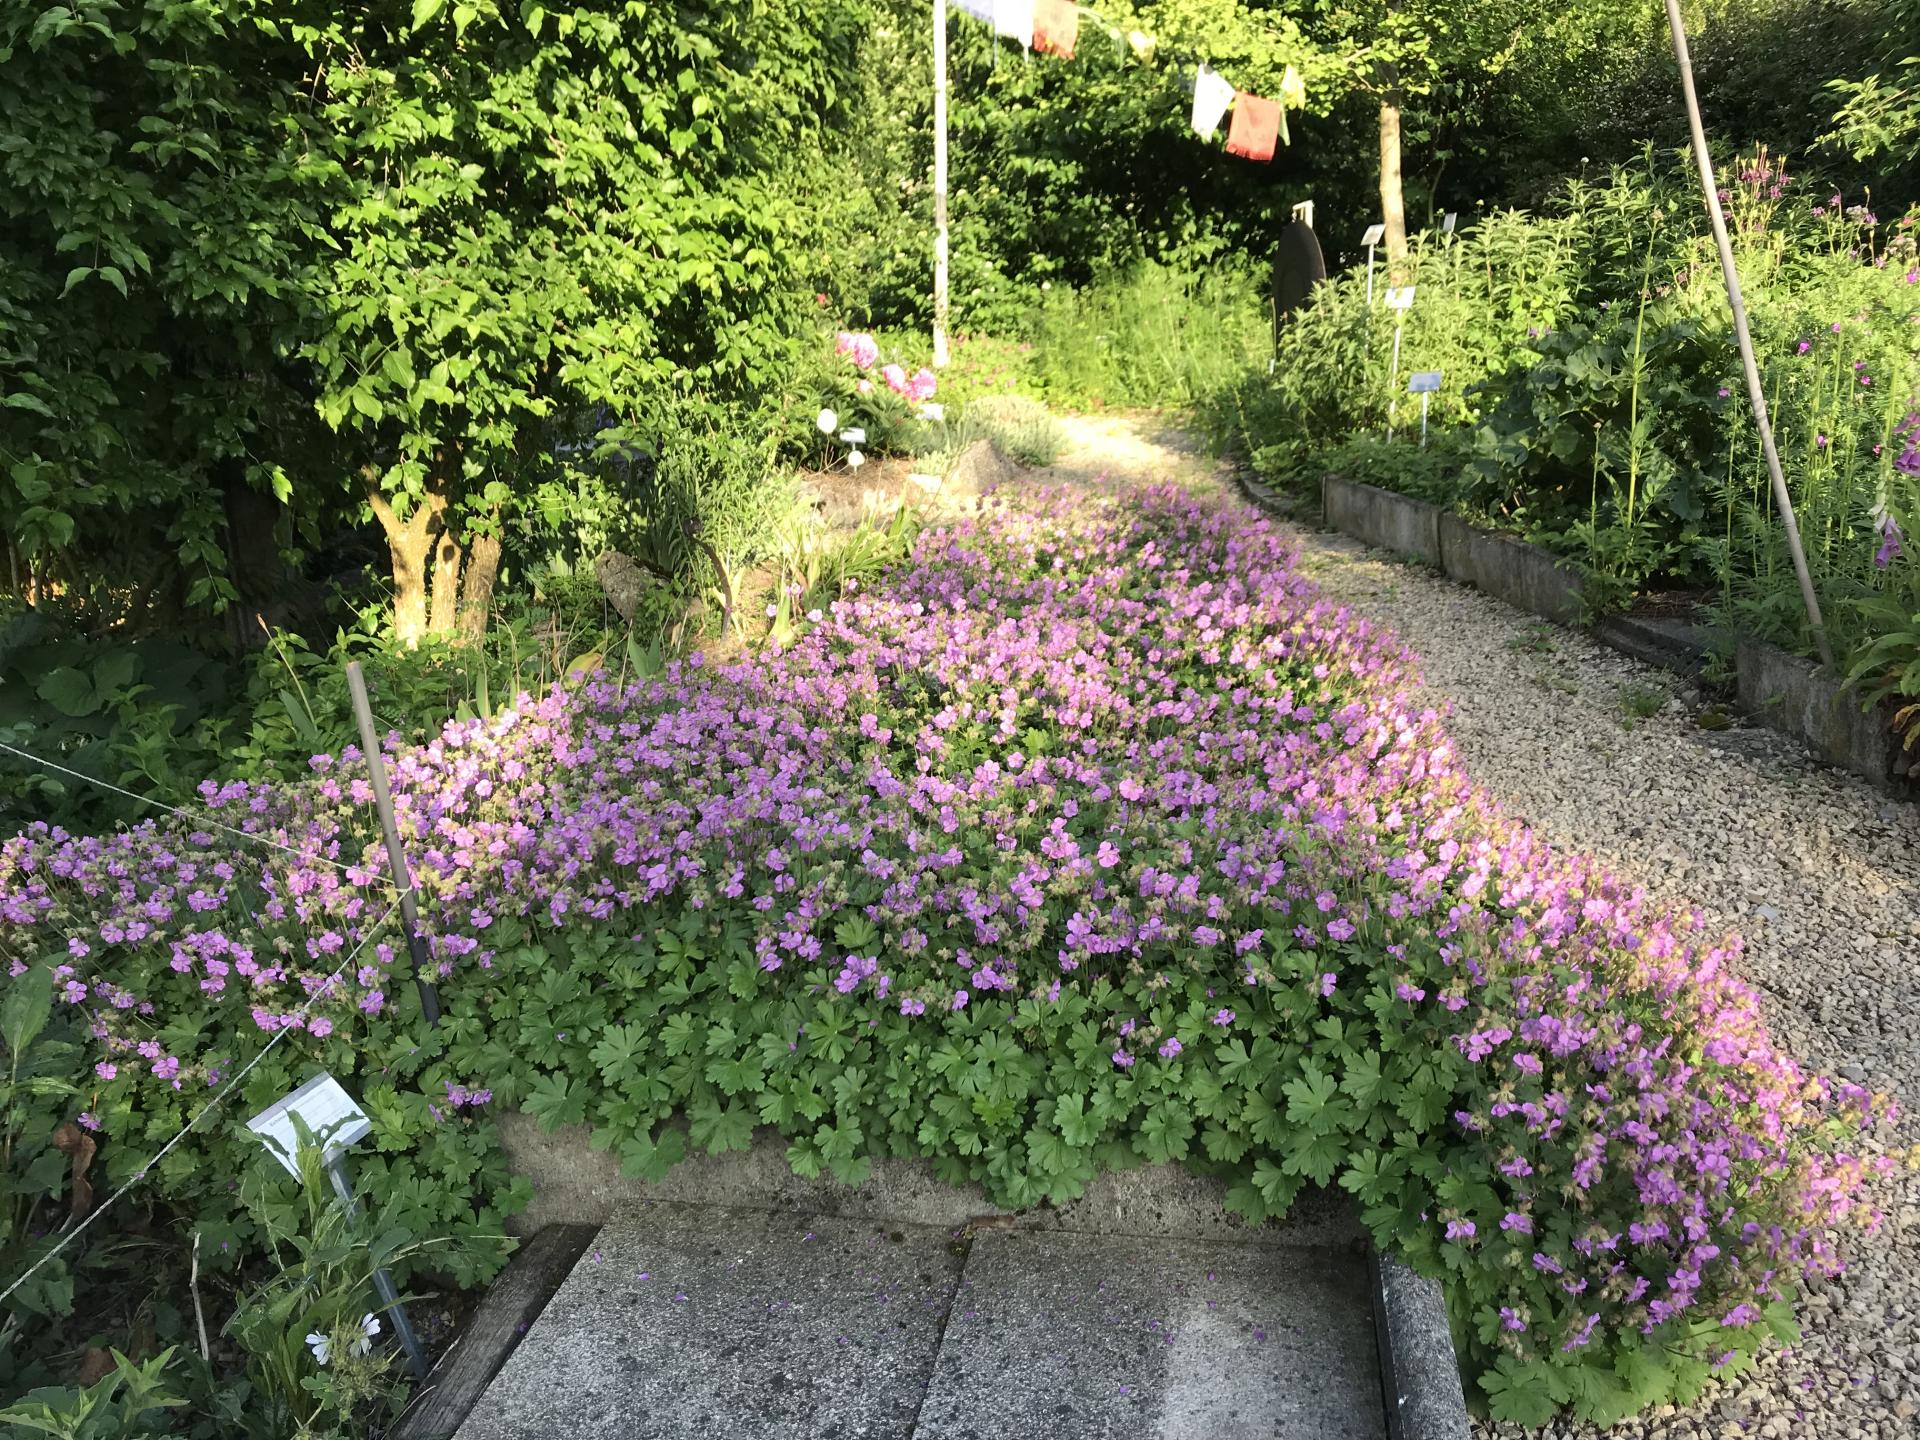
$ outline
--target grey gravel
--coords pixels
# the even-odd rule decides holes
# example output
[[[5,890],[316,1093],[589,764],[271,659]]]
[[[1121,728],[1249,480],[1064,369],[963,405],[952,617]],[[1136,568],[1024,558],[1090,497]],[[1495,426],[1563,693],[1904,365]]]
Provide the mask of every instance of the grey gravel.
[[[1775,1038],[1801,1059],[1894,1096],[1902,1110],[1862,1147],[1900,1162],[1868,1197],[1885,1218],[1878,1235],[1854,1239],[1848,1273],[1804,1297],[1800,1344],[1769,1350],[1752,1372],[1713,1387],[1689,1408],[1659,1407],[1606,1433],[1629,1440],[1739,1440],[1743,1437],[1897,1440],[1920,1436],[1920,869],[1920,808],[1820,764],[1795,743],[1759,727],[1702,728],[1703,695],[1679,679],[1430,573],[1366,551],[1356,542],[1295,525],[1305,569],[1331,598],[1395,630],[1421,659],[1426,700],[1451,711],[1449,725],[1468,770],[1502,806],[1559,846],[1586,851],[1663,901],[1696,909],[1709,923],[1744,935],[1744,975],[1762,989]],[[1077,468],[1208,483],[1191,441],[1148,421],[1115,445],[1110,468],[1080,454]],[[1586,1438],[1598,1429],[1562,1420],[1538,1432],[1481,1421],[1478,1436]],[[1675,700],[1644,720],[1631,712],[1630,696],[1664,688]],[[1079,432],[1082,449],[1097,450],[1108,434]]]

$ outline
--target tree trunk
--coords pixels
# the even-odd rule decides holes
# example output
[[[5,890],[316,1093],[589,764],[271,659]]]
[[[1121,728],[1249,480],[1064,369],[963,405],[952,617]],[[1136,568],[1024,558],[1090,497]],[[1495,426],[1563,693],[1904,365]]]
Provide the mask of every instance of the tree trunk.
[[[394,620],[396,639],[413,648],[428,631],[427,567],[437,538],[444,532],[445,489],[430,485],[427,495],[413,508],[403,523],[380,488],[377,475],[365,472],[370,505],[383,530],[389,546],[394,582]]]
[[[1405,285],[1409,280],[1408,248],[1402,175],[1401,142],[1401,112],[1396,67],[1382,67],[1388,71],[1386,87],[1382,89],[1379,113],[1379,188],[1389,280],[1395,286]]]
[[[491,600],[501,560],[502,540],[497,533],[477,535],[470,540],[461,596],[459,624],[462,638],[476,642],[484,636],[490,614]]]
[[[456,627],[460,594],[460,576],[464,557],[461,545],[450,529],[443,527],[434,543],[433,570],[431,593],[431,630],[437,635],[450,635]]]

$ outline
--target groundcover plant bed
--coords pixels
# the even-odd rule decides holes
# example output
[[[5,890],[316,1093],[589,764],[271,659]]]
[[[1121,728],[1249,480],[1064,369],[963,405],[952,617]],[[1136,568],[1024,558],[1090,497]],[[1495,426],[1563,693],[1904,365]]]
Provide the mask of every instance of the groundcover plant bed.
[[[1837,1265],[1836,1230],[1872,1221],[1857,1199],[1868,1167],[1846,1144],[1879,1115],[1865,1091],[1808,1075],[1769,1042],[1754,993],[1732,975],[1739,951],[1496,815],[1461,773],[1439,717],[1410,705],[1411,661],[1393,640],[1316,598],[1282,533],[1229,501],[1154,489],[1122,497],[1061,493],[990,499],[975,519],[922,533],[910,565],[833,605],[793,645],[722,667],[691,661],[640,685],[587,682],[392,757],[396,800],[431,922],[446,1018],[436,1031],[418,1018],[389,936],[352,950],[386,905],[359,757],[315,757],[313,783],[291,790],[207,785],[207,815],[316,857],[266,861],[183,826],[87,840],[34,829],[0,848],[0,942],[21,968],[55,963],[66,1000],[92,1025],[86,1104],[110,1172],[128,1173],[276,1029],[299,1027],[249,1079],[248,1099],[268,1099],[320,1064],[349,1079],[374,1114],[377,1183],[410,1199],[422,1228],[485,1235],[523,1194],[502,1172],[487,1111],[517,1105],[551,1123],[586,1122],[632,1173],[660,1174],[689,1147],[743,1148],[757,1123],[779,1127],[795,1169],[859,1181],[876,1154],[918,1154],[1012,1206],[1069,1199],[1101,1168],[1171,1160],[1225,1175],[1242,1213],[1279,1215],[1307,1183],[1344,1186],[1382,1245],[1445,1280],[1467,1368],[1496,1415],[1541,1422],[1561,1405],[1602,1420],[1700,1387],[1791,1327],[1795,1285]],[[239,1104],[159,1165],[152,1183],[246,1243],[228,1181],[249,1159]]]

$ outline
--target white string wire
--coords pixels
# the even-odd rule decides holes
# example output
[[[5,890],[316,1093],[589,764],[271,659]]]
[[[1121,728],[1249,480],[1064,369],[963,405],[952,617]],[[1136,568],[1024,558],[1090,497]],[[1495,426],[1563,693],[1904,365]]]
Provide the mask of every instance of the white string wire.
[[[140,1167],[129,1180],[99,1205],[55,1246],[9,1284],[0,1294],[1,1305],[79,1237],[90,1225],[143,1180],[162,1159],[230,1096],[243,1079],[287,1036],[300,1027],[289,1024],[278,1030],[261,1050],[226,1082],[207,1105],[194,1115],[183,1128]],[[304,1019],[308,1011],[329,992],[364,947],[399,910],[402,899],[413,892],[410,886],[371,926],[334,971],[293,1014]]]
[[[325,864],[344,872],[359,868],[213,820],[203,812],[189,811],[123,788],[94,776],[88,775],[0,741],[0,749],[33,763],[180,817],[197,827],[223,831],[261,845],[280,850],[304,860]]]

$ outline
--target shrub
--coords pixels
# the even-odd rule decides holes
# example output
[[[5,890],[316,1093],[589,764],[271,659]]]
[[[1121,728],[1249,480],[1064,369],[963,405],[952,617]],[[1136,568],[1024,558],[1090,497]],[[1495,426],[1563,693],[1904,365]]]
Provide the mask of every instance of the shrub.
[[[1018,465],[1033,467],[1049,466],[1057,459],[1066,442],[1060,426],[1042,403],[1016,395],[983,397],[970,403],[962,412],[943,449],[955,455],[981,439],[989,440]]]
[[[1877,1106],[1860,1088],[1809,1077],[1767,1039],[1755,994],[1730,974],[1739,952],[1497,816],[1460,772],[1437,718],[1411,705],[1409,658],[1385,636],[1317,599],[1280,531],[1237,508],[1157,491],[1130,498],[1009,497],[918,539],[913,567],[837,602],[791,644],[725,667],[691,659],[644,683],[560,689],[391,757],[396,805],[426,909],[446,1020],[426,1031],[373,921],[385,904],[358,756],[318,756],[302,788],[209,783],[198,835],[153,826],[93,840],[38,827],[0,846],[0,932],[19,972],[52,963],[64,1003],[85,1007],[94,1032],[86,1092],[109,1174],[123,1179],[265,1032],[292,1033],[249,1082],[247,1099],[270,1095],[316,1062],[355,1079],[374,1121],[375,1185],[401,1198],[414,1233],[476,1235],[525,1195],[501,1173],[488,1125],[458,1105],[482,1089],[552,1125],[584,1122],[630,1173],[660,1175],[687,1150],[743,1148],[757,1124],[779,1127],[795,1170],[859,1181],[876,1155],[917,1154],[1011,1206],[1070,1200],[1103,1168],[1173,1161],[1227,1176],[1231,1205],[1253,1218],[1282,1213],[1307,1184],[1346,1187],[1379,1241],[1446,1282],[1469,1365],[1497,1415],[1538,1422],[1562,1404],[1598,1420],[1697,1389],[1789,1326],[1795,1284],[1836,1264],[1830,1228],[1855,1216],[1869,1164],[1845,1148]],[[155,1184],[220,1227],[239,1225],[220,1178],[251,1161],[229,1123],[209,1127],[155,1169]],[[216,821],[314,857],[270,863],[215,847]]]

